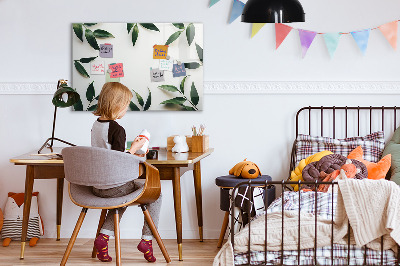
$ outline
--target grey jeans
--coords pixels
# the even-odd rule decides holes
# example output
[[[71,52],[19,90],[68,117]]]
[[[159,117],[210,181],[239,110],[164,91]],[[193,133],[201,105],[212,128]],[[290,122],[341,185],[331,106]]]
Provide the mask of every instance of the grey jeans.
[[[134,180],[122,185],[117,187],[106,189],[99,189],[93,187],[92,191],[94,195],[104,198],[108,198],[119,197],[127,195],[137,190],[142,188],[144,186],[144,182],[138,182]],[[160,194],[159,198],[154,202],[146,205],[147,208],[154,222],[156,227],[158,228],[159,218],[161,208],[162,200],[162,195]],[[100,232],[101,233],[111,236],[114,236],[114,220],[113,216],[115,213],[115,209],[110,209],[112,210],[108,210],[106,218]],[[151,240],[153,236],[149,226],[145,220],[142,232],[142,239]],[[121,219],[127,207],[118,208],[119,217]]]

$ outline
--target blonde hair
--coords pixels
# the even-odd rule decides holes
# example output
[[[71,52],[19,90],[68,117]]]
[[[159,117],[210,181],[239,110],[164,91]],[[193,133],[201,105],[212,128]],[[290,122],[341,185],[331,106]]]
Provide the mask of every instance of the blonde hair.
[[[97,116],[102,116],[110,120],[116,120],[119,114],[122,110],[131,100],[133,96],[132,92],[124,85],[118,82],[108,82],[104,84],[100,93],[97,105],[97,110],[92,113]]]

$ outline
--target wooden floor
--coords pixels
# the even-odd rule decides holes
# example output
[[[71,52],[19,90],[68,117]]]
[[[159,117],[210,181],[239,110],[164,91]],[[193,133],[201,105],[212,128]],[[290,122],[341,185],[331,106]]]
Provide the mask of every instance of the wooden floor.
[[[25,257],[24,261],[19,259],[20,249],[20,242],[12,241],[9,247],[4,247],[0,246],[0,265],[59,265],[68,243],[69,239],[63,239],[60,241],[55,241],[55,239],[40,239],[36,247],[32,247],[26,246]],[[199,242],[199,240],[183,240],[183,261],[178,261],[178,252],[176,240],[163,240],[165,244],[172,261],[170,264],[166,263],[156,242],[154,241],[153,245],[157,261],[153,264],[161,265],[189,265],[212,265],[213,259],[219,250],[216,248],[217,244],[217,240],[204,240],[204,242]],[[77,239],[68,261],[67,265],[115,265],[114,259],[114,246],[113,239],[111,239],[109,248],[110,254],[113,258],[113,263],[103,263],[96,259],[91,258],[91,253],[93,245],[93,240],[89,239]],[[122,265],[151,265],[143,258],[143,254],[136,249],[139,240],[121,240],[122,254]]]

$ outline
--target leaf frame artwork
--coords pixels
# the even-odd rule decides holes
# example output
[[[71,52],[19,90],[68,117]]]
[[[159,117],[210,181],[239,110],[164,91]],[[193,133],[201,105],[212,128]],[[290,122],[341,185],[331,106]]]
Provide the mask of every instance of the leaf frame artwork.
[[[123,74],[112,81],[120,82],[128,87],[132,92],[133,97],[129,105],[129,111],[202,111],[203,104],[203,23],[132,23],[72,23],[72,87],[81,95],[81,101],[73,106],[75,111],[96,111],[98,97],[102,87],[110,74],[110,65],[123,64]],[[180,77],[174,77],[172,71],[164,71],[165,80],[157,82],[152,81],[149,74],[149,69],[158,69],[161,59],[153,59],[153,48],[155,46],[168,46],[168,60],[173,60],[174,64],[183,64],[187,75]],[[92,75],[90,69],[91,62],[100,59],[104,62],[106,75]],[[105,44],[111,44],[113,48],[113,54],[111,58],[100,57],[99,47]],[[177,88],[170,90],[165,88]]]

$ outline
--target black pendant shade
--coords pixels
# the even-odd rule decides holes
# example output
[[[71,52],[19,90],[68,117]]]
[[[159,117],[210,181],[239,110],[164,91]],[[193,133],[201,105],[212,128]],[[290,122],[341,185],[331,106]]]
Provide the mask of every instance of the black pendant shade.
[[[280,23],[301,22],[305,22],[305,16],[303,8],[301,4],[298,0],[249,0],[245,5],[242,15],[242,22],[253,23]]]

